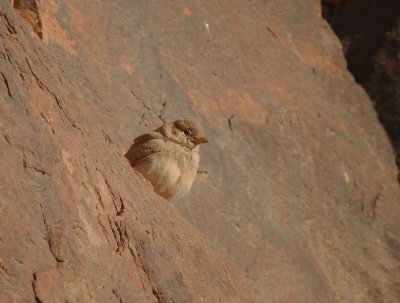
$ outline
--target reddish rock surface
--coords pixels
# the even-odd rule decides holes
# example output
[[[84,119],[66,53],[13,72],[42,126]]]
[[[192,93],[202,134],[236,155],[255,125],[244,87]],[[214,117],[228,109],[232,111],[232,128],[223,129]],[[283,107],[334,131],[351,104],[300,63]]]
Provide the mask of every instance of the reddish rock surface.
[[[78,85],[63,71],[64,67],[49,52],[36,35],[13,10],[7,1],[0,1],[0,34],[2,42],[0,48],[1,97],[0,102],[0,302],[171,302],[253,302],[243,283],[224,257],[214,249],[194,227],[175,211],[171,203],[155,194],[148,183],[134,171],[98,122],[97,113],[99,109],[84,97]]]
[[[315,1],[187,1],[173,2],[120,0],[93,4],[89,1],[46,1],[38,4],[43,42],[11,12],[8,4],[2,0],[3,93],[1,128],[1,219],[0,262],[2,299],[50,302],[64,301],[127,302],[251,302],[243,280],[257,302],[399,302],[400,195],[393,152],[367,96],[347,70],[340,43],[321,16],[319,3]],[[200,173],[189,196],[171,204],[152,193],[151,187],[132,170],[122,156],[136,136],[161,124],[163,120],[184,116],[193,114],[203,121],[210,143],[201,150]]]

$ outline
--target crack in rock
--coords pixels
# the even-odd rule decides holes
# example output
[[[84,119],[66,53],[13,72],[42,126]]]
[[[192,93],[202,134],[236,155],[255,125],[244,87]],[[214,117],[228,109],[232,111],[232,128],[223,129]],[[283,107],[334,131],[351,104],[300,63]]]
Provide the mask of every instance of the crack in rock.
[[[142,98],[138,97],[136,93],[131,89],[130,91],[132,95],[133,95],[135,99],[141,102],[143,107],[148,111],[160,119],[161,122],[166,123],[166,121],[163,117],[164,114],[166,109],[167,103],[166,101],[162,102],[162,108],[159,113],[160,114],[155,113],[151,107],[147,105],[145,101]],[[143,120],[145,120],[145,114],[143,114],[141,118]],[[145,126],[147,126],[147,123],[145,123]]]
[[[57,266],[65,261],[62,256],[63,255],[61,247],[62,233],[62,229],[63,229],[62,225],[57,225],[53,227],[50,227],[45,217],[42,204],[40,202],[39,204],[39,208],[40,206],[41,213],[46,235],[45,236],[46,241],[47,241],[50,252],[55,260],[57,264]]]
[[[33,288],[34,298],[36,303],[43,303],[43,302],[39,297],[36,291],[37,276],[36,273],[33,273],[32,290]]]
[[[1,73],[2,77],[3,77],[3,81],[7,89],[7,93],[10,98],[12,98],[13,97],[11,92],[9,84],[7,79],[3,73]]]
[[[14,25],[12,23],[8,18],[8,17],[4,12],[0,12],[0,17],[4,19],[5,21],[4,23],[9,33],[9,34],[14,35],[17,33],[17,32]]]
[[[114,194],[113,188],[112,188],[107,179],[105,175],[100,169],[96,168],[96,170],[100,172],[103,177],[105,183],[107,187],[109,193],[112,199],[113,204],[116,211],[116,215],[119,216],[120,216],[124,213],[125,207],[124,203],[120,195],[118,194]],[[118,200],[119,202],[119,203],[117,202]]]
[[[228,125],[231,132],[233,132],[232,121],[232,120],[235,116],[233,113],[230,117],[229,119],[228,117]]]

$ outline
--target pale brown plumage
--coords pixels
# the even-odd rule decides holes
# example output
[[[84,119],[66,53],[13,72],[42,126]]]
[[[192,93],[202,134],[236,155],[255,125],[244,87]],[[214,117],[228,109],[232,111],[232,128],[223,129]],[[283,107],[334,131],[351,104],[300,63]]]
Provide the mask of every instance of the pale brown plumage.
[[[133,140],[135,141],[125,155],[135,169],[141,172],[143,176],[151,182],[156,192],[165,198],[170,199],[184,195],[189,191],[196,176],[199,163],[199,144],[208,142],[204,137],[204,130],[198,119],[189,117],[164,124],[163,126],[149,133],[143,134]]]

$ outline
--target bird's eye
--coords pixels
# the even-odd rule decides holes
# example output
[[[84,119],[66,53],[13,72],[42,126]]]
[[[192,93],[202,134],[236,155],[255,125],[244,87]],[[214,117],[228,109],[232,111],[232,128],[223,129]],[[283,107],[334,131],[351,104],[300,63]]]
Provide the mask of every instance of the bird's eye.
[[[191,131],[189,130],[184,130],[185,135],[189,136],[190,134],[191,136]]]

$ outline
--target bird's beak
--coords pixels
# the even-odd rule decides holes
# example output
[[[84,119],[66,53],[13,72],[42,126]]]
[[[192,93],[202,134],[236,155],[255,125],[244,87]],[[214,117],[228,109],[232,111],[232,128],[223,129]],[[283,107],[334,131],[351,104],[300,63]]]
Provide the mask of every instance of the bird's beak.
[[[195,137],[191,139],[191,142],[195,144],[209,143],[208,142],[208,140],[202,137]]]

